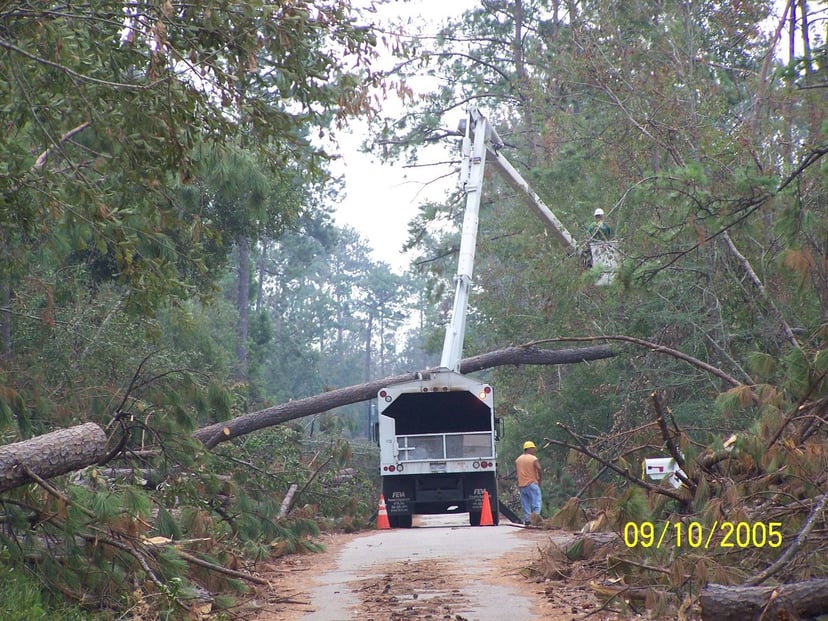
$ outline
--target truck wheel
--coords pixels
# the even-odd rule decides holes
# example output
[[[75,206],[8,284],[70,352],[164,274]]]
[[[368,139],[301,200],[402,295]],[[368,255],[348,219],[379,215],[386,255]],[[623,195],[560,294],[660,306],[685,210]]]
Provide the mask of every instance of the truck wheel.
[[[405,514],[403,515],[399,515],[389,516],[389,523],[392,528],[412,528],[412,514]]]

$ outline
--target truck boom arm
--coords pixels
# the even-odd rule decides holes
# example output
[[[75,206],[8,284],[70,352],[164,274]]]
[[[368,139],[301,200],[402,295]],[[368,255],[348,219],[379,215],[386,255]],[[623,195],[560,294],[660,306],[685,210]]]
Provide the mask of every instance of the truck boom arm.
[[[466,203],[462,228],[458,265],[458,271],[455,277],[455,294],[451,322],[446,332],[440,366],[459,373],[459,363],[462,356],[462,347],[464,338],[469,294],[471,289],[478,224],[479,209],[482,191],[483,175],[487,150],[487,142],[491,141],[490,134],[495,133],[484,117],[477,110],[470,110],[467,116],[464,135],[462,143],[461,178],[466,196]]]
[[[531,188],[528,183],[499,151],[492,145],[486,145],[493,167],[499,172],[510,187],[522,195],[530,208],[542,221],[550,232],[569,250],[573,252],[577,251],[577,242],[560,221]]]
[[[457,274],[455,278],[455,295],[451,321],[445,336],[440,366],[455,372],[459,372],[465,329],[469,295],[472,283],[473,268],[485,163],[488,154],[494,167],[503,177],[510,187],[522,194],[531,209],[544,223],[550,232],[569,250],[576,251],[577,243],[574,238],[517,171],[500,152],[503,142],[488,121],[476,107],[467,111],[465,126],[461,125],[463,133],[460,178],[466,197]]]

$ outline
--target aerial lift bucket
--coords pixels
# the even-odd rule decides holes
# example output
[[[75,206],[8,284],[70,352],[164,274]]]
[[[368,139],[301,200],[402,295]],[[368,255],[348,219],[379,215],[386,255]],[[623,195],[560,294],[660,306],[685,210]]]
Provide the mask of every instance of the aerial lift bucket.
[[[619,268],[621,258],[617,240],[610,240],[606,241],[591,241],[589,244],[593,268],[599,272],[596,282],[596,286],[606,286],[612,284]]]

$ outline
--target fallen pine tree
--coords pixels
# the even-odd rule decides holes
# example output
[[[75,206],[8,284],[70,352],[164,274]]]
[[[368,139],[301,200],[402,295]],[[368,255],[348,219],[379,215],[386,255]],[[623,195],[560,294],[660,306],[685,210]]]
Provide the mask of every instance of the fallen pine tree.
[[[32,481],[29,471],[44,480],[108,461],[119,452],[121,445],[109,448],[105,431],[96,423],[87,423],[0,447],[0,493]],[[210,450],[222,442],[265,428],[346,405],[372,399],[380,388],[389,384],[411,380],[420,375],[430,373],[426,370],[372,381],[289,402],[237,417],[231,421],[210,425],[195,431],[193,436]],[[459,367],[462,374],[505,365],[548,365],[571,364],[608,358],[616,354],[605,346],[555,350],[526,346],[507,348],[464,359]]]
[[[81,469],[99,462],[107,453],[107,437],[102,428],[93,422],[55,431],[23,441],[0,447],[0,493],[32,481],[31,471],[41,478],[47,479]]]
[[[380,389],[391,384],[410,381],[431,371],[427,370],[404,374],[372,381],[281,404],[235,418],[230,421],[207,426],[196,431],[193,436],[209,448],[213,448],[218,444],[257,430],[343,406],[375,398]],[[549,365],[572,364],[610,358],[617,354],[603,346],[558,350],[524,346],[503,349],[464,359],[460,364],[460,372],[464,374],[498,366],[513,365]]]
[[[6,492],[7,513],[17,521],[0,544],[11,544],[18,560],[59,578],[52,581],[66,598],[90,609],[120,609],[129,598],[161,595],[162,605],[194,614],[219,603],[217,594],[242,592],[239,580],[258,584],[254,559],[264,554],[314,548],[308,537],[318,532],[316,523],[305,510],[288,517],[292,505],[328,463],[346,459],[347,447],[328,447],[329,457],[321,464],[305,463],[291,468],[291,478],[313,472],[296,491],[285,495],[279,508],[275,504],[283,492],[279,471],[241,459],[232,445],[205,458],[191,440],[211,449],[223,441],[288,421],[375,397],[379,386],[415,378],[413,373],[336,390],[253,413],[182,436],[150,407],[127,406],[139,402],[131,393],[132,386],[141,384],[137,373],[107,428],[91,423],[63,429],[0,448],[0,491]],[[606,346],[557,351],[514,347],[464,360],[460,369],[465,373],[505,364],[567,364],[615,356]],[[260,477],[253,496],[240,483],[250,476]],[[244,473],[239,478],[215,466],[213,458]],[[67,484],[48,480],[84,469]],[[235,548],[241,540],[255,552],[241,557]],[[143,588],[129,590],[132,575],[141,575]],[[357,513],[339,506],[346,522]],[[97,562],[105,563],[105,571],[88,571]],[[135,467],[111,467],[115,459]],[[215,543],[232,537],[235,547]]]
[[[749,621],[770,620],[814,618],[828,613],[828,578],[824,578],[773,586],[747,586],[737,585],[731,586],[712,584],[704,586],[699,597],[703,621]]]

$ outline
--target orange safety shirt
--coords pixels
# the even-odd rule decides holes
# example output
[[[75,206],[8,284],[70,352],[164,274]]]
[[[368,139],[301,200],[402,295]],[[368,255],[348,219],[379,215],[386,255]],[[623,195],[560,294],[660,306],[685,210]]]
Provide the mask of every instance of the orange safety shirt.
[[[517,458],[515,462],[518,486],[523,487],[535,482],[540,483],[538,474],[539,468],[538,458],[530,453],[523,453]]]

